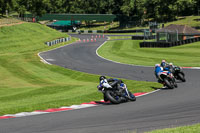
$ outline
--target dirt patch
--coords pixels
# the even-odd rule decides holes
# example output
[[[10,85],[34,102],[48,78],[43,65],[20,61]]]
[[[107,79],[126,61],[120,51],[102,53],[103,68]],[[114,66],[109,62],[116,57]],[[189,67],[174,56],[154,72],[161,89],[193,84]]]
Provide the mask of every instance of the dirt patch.
[[[0,25],[0,27],[7,26],[19,25],[20,24],[27,23],[25,22],[18,22],[18,23],[6,24],[4,24]]]

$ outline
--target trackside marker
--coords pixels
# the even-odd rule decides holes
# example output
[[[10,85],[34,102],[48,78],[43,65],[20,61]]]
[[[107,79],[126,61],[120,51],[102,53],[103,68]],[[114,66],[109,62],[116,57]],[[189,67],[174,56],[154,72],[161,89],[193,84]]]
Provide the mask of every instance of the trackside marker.
[[[0,116],[0,119],[6,119],[11,118],[15,118],[17,117],[9,116]]]
[[[81,103],[84,104],[99,104],[94,101],[92,101],[88,103]]]
[[[146,92],[141,92],[143,93],[134,93],[135,96],[138,96],[146,94]]]
[[[68,107],[52,108],[45,110],[38,110],[31,112],[23,112],[15,114],[9,114],[2,116],[0,116],[0,119],[6,119],[20,117],[29,116],[43,114],[54,112],[68,111],[71,110],[85,108],[97,106],[104,104],[110,104],[110,102],[108,101],[106,102],[103,100],[99,101],[92,101],[87,103],[83,103],[79,105],[73,105]],[[139,93],[134,93],[135,96],[138,97],[142,96],[156,92],[157,91],[152,91],[154,92],[147,93],[143,92]]]
[[[192,69],[200,69],[200,67],[183,67],[181,68]]]
[[[72,110],[72,108],[50,108],[52,109],[42,110],[37,110],[37,112],[56,112],[61,111]]]

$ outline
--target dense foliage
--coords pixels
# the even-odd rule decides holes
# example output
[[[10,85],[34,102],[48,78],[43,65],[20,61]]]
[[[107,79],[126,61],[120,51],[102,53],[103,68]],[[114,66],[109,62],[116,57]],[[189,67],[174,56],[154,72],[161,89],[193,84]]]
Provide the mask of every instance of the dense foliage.
[[[178,16],[197,15],[199,10],[200,0],[0,0],[0,10],[1,14],[6,14],[6,12],[18,12],[22,16],[26,11],[30,12],[35,15],[41,15],[45,13],[74,13],[95,14],[122,14],[126,16],[138,16],[143,19],[152,18],[158,21],[174,20]]]

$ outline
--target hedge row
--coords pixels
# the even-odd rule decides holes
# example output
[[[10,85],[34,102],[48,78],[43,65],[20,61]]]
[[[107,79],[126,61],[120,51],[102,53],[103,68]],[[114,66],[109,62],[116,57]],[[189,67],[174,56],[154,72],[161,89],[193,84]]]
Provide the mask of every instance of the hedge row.
[[[148,36],[140,35],[134,35],[133,37],[132,35],[132,40],[143,40],[143,39],[147,40],[151,39],[155,39],[155,35]]]

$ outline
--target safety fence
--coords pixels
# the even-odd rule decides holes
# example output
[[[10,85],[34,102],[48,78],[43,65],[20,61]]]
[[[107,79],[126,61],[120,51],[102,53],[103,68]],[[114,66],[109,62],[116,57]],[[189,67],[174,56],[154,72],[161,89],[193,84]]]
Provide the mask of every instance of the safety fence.
[[[107,30],[75,30],[77,31],[72,30],[68,30],[69,33],[143,33],[145,32],[143,31],[147,29],[137,29],[139,30],[115,30],[111,31]]]
[[[48,46],[52,46],[56,44],[70,41],[72,39],[69,37],[65,37],[67,38],[61,38],[51,41],[44,43]]]
[[[195,37],[197,38],[192,38],[184,40],[172,42],[142,42],[140,43],[140,47],[145,47],[149,48],[162,47],[160,48],[171,47],[178,46],[182,45],[196,42],[200,41],[200,37]]]
[[[36,20],[38,21],[51,20],[72,20],[87,21],[94,21],[92,20],[101,21],[109,21],[109,22],[113,21],[117,19],[117,15],[111,14],[57,14],[51,13],[49,14],[45,14],[41,16],[36,16]],[[33,18],[34,15],[30,14],[24,14],[24,17],[27,18]]]
[[[77,31],[72,30],[68,30],[68,33],[86,33],[84,34],[91,33],[95,33],[93,34],[98,33],[104,33],[104,30],[75,30]]]
[[[137,30],[109,30],[104,32],[109,33],[142,33],[145,32],[143,31],[147,29],[135,29]]]

